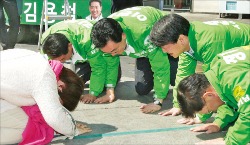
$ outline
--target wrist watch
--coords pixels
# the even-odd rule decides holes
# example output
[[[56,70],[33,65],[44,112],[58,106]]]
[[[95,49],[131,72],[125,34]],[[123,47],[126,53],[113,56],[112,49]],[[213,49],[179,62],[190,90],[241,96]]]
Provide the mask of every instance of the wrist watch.
[[[161,108],[162,106],[162,104],[158,99],[154,98],[154,102],[153,103],[160,106]]]
[[[106,90],[114,90],[114,87],[106,87]]]

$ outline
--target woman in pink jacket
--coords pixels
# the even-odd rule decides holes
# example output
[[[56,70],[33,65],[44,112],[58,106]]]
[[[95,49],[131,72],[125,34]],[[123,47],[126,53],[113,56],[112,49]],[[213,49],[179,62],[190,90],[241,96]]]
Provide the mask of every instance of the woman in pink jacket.
[[[81,130],[81,128],[76,127],[76,122],[70,114],[69,112],[75,109],[78,103],[83,90],[83,85],[78,76],[68,69],[63,67],[60,70],[57,78],[52,68],[53,67],[59,67],[54,65],[50,65],[48,61],[41,55],[32,51],[21,49],[14,49],[12,50],[6,50],[1,52],[1,83],[0,87],[1,91],[0,98],[1,107],[0,120],[1,118],[0,144],[10,144],[19,143],[22,139],[22,134],[28,122],[28,117],[20,106],[30,106],[37,105],[46,123],[58,133],[71,137],[75,136],[84,132],[90,131],[89,128],[85,128],[85,130]]]

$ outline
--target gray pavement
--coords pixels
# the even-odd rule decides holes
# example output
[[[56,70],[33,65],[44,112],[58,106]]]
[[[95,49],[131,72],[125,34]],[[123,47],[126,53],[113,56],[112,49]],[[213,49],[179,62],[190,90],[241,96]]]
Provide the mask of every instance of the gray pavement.
[[[153,92],[144,96],[137,95],[134,88],[134,74],[135,60],[128,57],[121,57],[122,74],[122,78],[116,89],[116,99],[113,103],[107,104],[86,104],[80,103],[74,112],[72,112],[74,118],[78,121],[86,123],[92,130],[93,132],[78,136],[73,139],[66,139],[62,136],[57,136],[51,144],[56,145],[66,144],[69,145],[73,144],[86,145],[156,145],[179,144],[194,144],[201,141],[225,136],[226,131],[207,135],[208,134],[202,132],[196,133],[189,131],[190,128],[198,125],[188,125],[178,124],[176,121],[182,117],[180,116],[173,117],[173,116],[164,117],[157,114],[158,112],[151,114],[145,114],[141,113],[139,107],[143,104],[149,103],[153,101]],[[195,20],[205,21],[212,20],[216,20],[220,19],[218,14],[193,14],[186,12],[180,14],[192,21]],[[169,93],[166,99],[163,103],[163,108],[159,111],[163,111],[172,108],[172,87],[170,87]],[[17,44],[16,47],[37,51],[37,46],[21,44]],[[249,19],[235,19],[233,20],[249,23]],[[88,91],[88,85],[86,85],[85,92],[86,94]],[[211,118],[208,122],[212,122]]]

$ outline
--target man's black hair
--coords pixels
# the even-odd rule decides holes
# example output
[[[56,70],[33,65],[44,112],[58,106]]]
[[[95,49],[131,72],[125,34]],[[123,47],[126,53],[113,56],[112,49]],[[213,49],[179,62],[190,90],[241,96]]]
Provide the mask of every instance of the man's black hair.
[[[89,6],[91,6],[91,3],[94,2],[99,2],[100,6],[102,6],[102,1],[100,0],[90,0],[89,2]]]
[[[205,104],[203,103],[205,103],[202,98],[202,97],[206,90],[210,85],[210,84],[205,75],[203,74],[194,74],[185,78],[181,81],[180,82],[177,88],[177,97],[179,104],[181,110],[183,114],[183,116],[187,117],[191,117],[194,118],[196,112],[201,111]]]
[[[154,25],[152,29],[150,34],[150,38],[149,38],[155,45],[160,47],[171,43],[175,43],[178,41],[179,35],[184,34],[182,35],[188,36],[190,25],[188,20],[181,16],[176,14],[171,14],[163,17],[157,22]]]
[[[62,34],[58,33],[53,33],[55,34],[51,34],[47,36],[43,43],[42,47],[43,53],[48,55],[48,57],[52,59],[54,58],[61,57],[59,56],[64,55],[68,53],[68,44],[70,43],[66,36]]]
[[[105,46],[109,40],[111,40],[117,43],[122,41],[122,35],[123,31],[119,23],[115,20],[111,18],[104,18],[95,23],[92,29],[91,34],[91,38],[93,43],[97,48],[101,48]]]

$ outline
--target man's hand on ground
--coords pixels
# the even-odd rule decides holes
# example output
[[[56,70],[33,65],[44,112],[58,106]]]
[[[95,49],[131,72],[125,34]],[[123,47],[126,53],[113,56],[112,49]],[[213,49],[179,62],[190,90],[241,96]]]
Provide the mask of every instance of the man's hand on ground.
[[[151,104],[146,104],[141,106],[140,108],[143,113],[152,113],[157,111],[161,109],[161,106],[157,105],[153,103],[149,103]]]
[[[97,103],[106,103],[107,102],[112,103],[115,99],[114,88],[108,88],[106,92],[106,95],[102,96],[103,97],[98,98],[93,102]]]
[[[90,94],[85,94],[87,95],[82,95],[80,99],[80,101],[87,104],[92,103],[96,100],[96,97]]]
[[[162,112],[158,113],[159,115],[166,116],[173,115],[171,116],[176,116],[180,114],[181,114],[181,112],[180,108],[173,108],[165,112]]]
[[[203,122],[197,117],[195,118],[184,118],[177,120],[178,123],[190,125],[195,124],[199,124]]]
[[[189,129],[194,132],[199,132],[204,131],[209,134],[209,133],[213,133],[221,131],[220,130],[220,128],[217,124],[213,123],[209,123],[201,126],[199,126]]]

